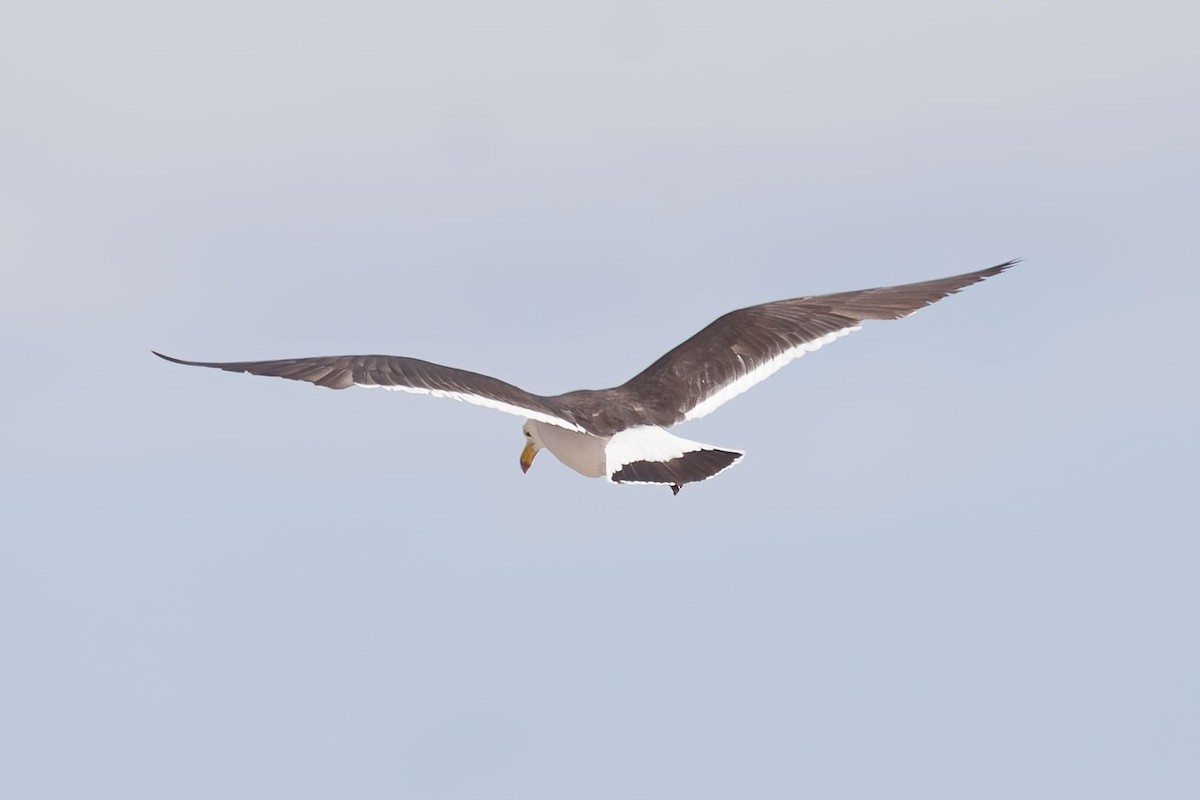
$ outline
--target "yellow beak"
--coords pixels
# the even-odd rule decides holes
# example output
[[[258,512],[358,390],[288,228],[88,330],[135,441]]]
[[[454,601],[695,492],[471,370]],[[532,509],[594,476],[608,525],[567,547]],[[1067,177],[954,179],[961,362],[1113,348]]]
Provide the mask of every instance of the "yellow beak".
[[[520,463],[523,473],[526,473],[530,467],[536,455],[537,451],[532,443],[527,443],[524,448],[520,456]]]

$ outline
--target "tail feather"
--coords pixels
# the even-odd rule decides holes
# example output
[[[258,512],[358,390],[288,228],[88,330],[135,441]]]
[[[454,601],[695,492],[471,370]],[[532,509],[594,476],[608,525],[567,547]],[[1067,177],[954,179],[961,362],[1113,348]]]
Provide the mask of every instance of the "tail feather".
[[[718,474],[734,464],[743,457],[742,453],[714,449],[687,453],[673,460],[660,462],[648,461],[636,461],[625,465],[609,477],[615,483],[641,483],[670,485],[676,492],[685,484],[705,480]]]
[[[684,484],[705,480],[722,472],[735,464],[743,457],[744,453],[720,448],[676,437],[661,428],[645,427],[626,430],[614,436],[606,451],[609,480],[615,483],[636,483],[669,485],[676,494]]]

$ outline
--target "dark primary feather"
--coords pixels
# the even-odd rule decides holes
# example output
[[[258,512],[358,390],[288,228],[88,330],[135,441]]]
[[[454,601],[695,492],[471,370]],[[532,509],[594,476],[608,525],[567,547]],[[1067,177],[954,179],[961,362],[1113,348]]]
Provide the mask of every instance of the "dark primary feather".
[[[897,319],[1012,267],[1019,262],[1011,261],[990,268],[950,277],[916,283],[776,301],[744,308],[724,315],[663,356],[621,387],[611,390],[644,405],[643,411],[658,425],[667,426],[682,421],[688,411],[749,372],[789,350],[836,331],[854,327],[866,319]]]
[[[213,368],[234,372],[299,380],[334,389],[343,389],[352,386],[408,387],[421,390],[451,392],[478,396],[573,422],[563,411],[543,397],[533,394],[493,377],[412,358],[382,355],[352,355],[237,362],[203,362],[183,360],[152,351],[161,358],[178,364]]]
[[[533,394],[493,377],[406,357],[379,355],[339,356],[239,362],[202,362],[181,360],[155,352],[158,356],[175,363],[305,381],[339,390],[353,385],[402,387],[473,395],[536,412],[603,437],[631,427],[648,424],[667,427],[683,420],[689,411],[742,376],[787,351],[828,334],[857,325],[867,319],[898,319],[972,284],[1001,273],[1018,262],[1012,261],[983,270],[931,281],[777,301],[744,308],[723,315],[623,385],[605,390],[581,390],[550,397]]]

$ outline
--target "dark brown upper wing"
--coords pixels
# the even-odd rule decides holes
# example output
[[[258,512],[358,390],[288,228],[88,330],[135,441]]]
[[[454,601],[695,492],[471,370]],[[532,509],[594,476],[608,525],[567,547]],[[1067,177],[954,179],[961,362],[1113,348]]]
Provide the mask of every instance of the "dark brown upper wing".
[[[667,354],[622,386],[609,391],[642,408],[641,414],[661,427],[703,416],[775,372],[788,362],[858,328],[863,320],[900,318],[975,283],[1005,271],[1019,262],[1011,261],[984,270],[924,282],[784,300],[749,307],[725,314]]]
[[[305,381],[332,389],[343,389],[351,386],[376,387],[451,398],[574,430],[584,430],[571,416],[570,411],[549,399],[530,393],[496,378],[412,358],[382,355],[355,355],[238,362],[201,362],[178,359],[155,352],[161,358],[179,364]]]

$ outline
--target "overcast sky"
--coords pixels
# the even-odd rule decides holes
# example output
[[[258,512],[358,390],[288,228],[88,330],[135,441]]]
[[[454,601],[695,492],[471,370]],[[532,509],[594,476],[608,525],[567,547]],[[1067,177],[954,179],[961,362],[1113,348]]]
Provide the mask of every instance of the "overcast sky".
[[[15,798],[947,798],[1200,797],[1200,712],[1197,301],[1200,201],[1199,13],[1192,2],[641,3],[67,2],[0,5],[0,623],[0,796]],[[759,301],[942,277],[1017,258],[1024,264],[901,322],[877,323],[804,359],[679,434],[749,452],[736,469],[680,493],[583,479],[546,455],[522,476],[520,419],[450,402],[178,368],[148,354],[234,360],[362,352],[406,354],[488,373],[544,393],[619,384],[722,312]]]

